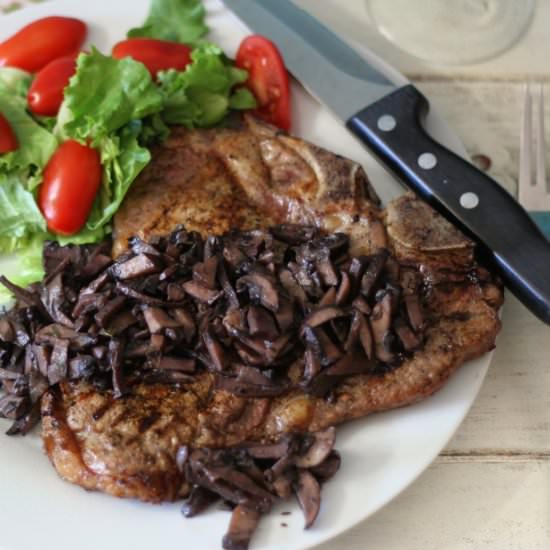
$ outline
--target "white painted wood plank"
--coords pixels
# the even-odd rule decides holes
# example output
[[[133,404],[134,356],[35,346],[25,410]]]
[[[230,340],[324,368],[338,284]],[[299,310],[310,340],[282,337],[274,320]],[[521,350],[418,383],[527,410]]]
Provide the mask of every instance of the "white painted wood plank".
[[[484,155],[490,159],[491,163],[489,174],[511,192],[516,194],[519,159],[519,143],[523,88],[521,84],[481,82],[453,82],[421,80],[414,82],[430,101],[431,105],[444,117],[449,126],[463,142],[470,156]],[[550,138],[550,128],[547,128]]]
[[[550,544],[550,460],[540,460],[485,463],[481,462],[455,462],[451,459],[440,458],[410,488],[375,515],[333,541],[317,547],[317,550],[331,550],[337,549],[356,550],[548,550]]]

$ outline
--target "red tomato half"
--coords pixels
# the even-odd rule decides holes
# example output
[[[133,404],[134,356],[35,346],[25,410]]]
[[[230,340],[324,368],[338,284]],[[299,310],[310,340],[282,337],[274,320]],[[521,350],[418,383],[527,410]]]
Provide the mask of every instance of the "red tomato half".
[[[14,151],[18,148],[18,141],[16,136],[12,129],[10,124],[3,114],[0,113],[0,154],[2,154]]]
[[[84,41],[87,31],[85,23],[77,19],[57,16],[52,16],[37,20],[24,27],[11,37],[0,44],[0,66],[13,66],[31,72],[37,72],[56,58],[76,54]]]
[[[39,190],[38,199],[39,207],[47,222],[48,228],[55,233],[66,235],[74,234],[82,228],[88,217],[101,182],[101,165],[99,153],[93,148],[79,144],[76,140],[70,140],[61,144],[50,159],[45,169],[43,180]]]
[[[289,78],[281,54],[275,45],[265,37],[258,35],[250,35],[241,42],[236,58],[236,66],[245,69],[249,72],[249,78],[246,85],[255,96],[259,106],[255,113],[261,118],[286,131],[290,129],[291,120],[290,113],[290,93]]]
[[[76,71],[76,58],[73,56],[57,58],[44,67],[36,76],[31,85],[27,96],[29,108],[35,115],[51,116],[55,116],[58,112],[63,99],[64,88],[69,84],[70,79]]]
[[[135,38],[122,41],[118,43],[113,47],[112,56],[117,59],[129,57],[144,64],[154,78],[159,71],[171,69],[182,70],[191,62],[190,54],[191,50],[188,46],[178,43],[154,39],[144,38]]]

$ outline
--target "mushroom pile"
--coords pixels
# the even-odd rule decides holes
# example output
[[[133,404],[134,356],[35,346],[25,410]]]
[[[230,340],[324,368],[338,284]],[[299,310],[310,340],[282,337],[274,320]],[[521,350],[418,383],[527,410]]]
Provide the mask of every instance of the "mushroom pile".
[[[177,453],[178,466],[191,486],[189,495],[182,509],[184,516],[192,518],[220,499],[233,508],[229,528],[223,539],[223,548],[230,550],[242,550],[246,549],[262,515],[268,512],[277,500],[286,499],[295,494],[304,513],[306,530],[313,524],[319,512],[321,500],[321,483],[331,478],[340,467],[340,455],[333,449],[335,441],[335,428],[331,427],[321,432],[301,434],[287,434],[274,444],[264,445],[257,444],[221,450],[203,449],[191,450],[182,446]]]
[[[26,433],[39,418],[39,400],[44,391],[61,381],[85,379],[121,398],[138,381],[186,385],[203,369],[214,374],[216,387],[243,397],[268,397],[282,394],[294,386],[317,396],[328,396],[341,378],[360,373],[376,375],[399,364],[403,358],[423,345],[422,281],[416,270],[400,266],[385,249],[371,256],[350,257],[348,236],[341,234],[324,234],[314,227],[286,224],[265,230],[237,231],[204,240],[199,234],[179,227],[169,235],[146,242],[132,237],[127,253],[112,261],[108,244],[62,247],[50,242],[44,248],[45,280],[24,290],[0,276],[0,282],[13,292],[17,300],[14,308],[0,315],[0,379],[5,395],[0,398],[0,415],[16,421],[8,433]],[[289,375],[292,366],[299,365],[299,376]]]

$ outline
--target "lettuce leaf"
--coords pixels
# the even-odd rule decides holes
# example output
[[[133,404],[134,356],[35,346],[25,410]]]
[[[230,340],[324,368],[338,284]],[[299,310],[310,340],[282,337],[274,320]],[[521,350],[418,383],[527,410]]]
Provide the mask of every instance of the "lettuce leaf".
[[[14,255],[2,258],[2,274],[15,284],[24,287],[34,282],[41,280],[44,276],[44,271],[42,262],[43,236],[44,235],[40,234],[30,241],[26,247]],[[0,304],[4,304],[12,298],[11,293],[4,287],[0,285]]]
[[[19,145],[17,150],[0,156],[0,173],[6,173],[16,170],[26,170],[30,179],[25,187],[32,189],[38,185],[40,181],[39,175],[41,170],[45,165],[57,147],[57,141],[53,134],[38,124],[26,111],[26,100],[12,95],[9,91],[3,90],[0,85],[0,110],[10,124],[17,137]]]
[[[103,182],[95,206],[87,222],[86,227],[89,231],[96,231],[102,227],[107,225],[120,206],[131,184],[151,159],[151,154],[148,149],[139,145],[138,138],[142,130],[142,124],[130,124],[121,129],[116,135],[104,138],[100,145],[101,158],[103,169]]]
[[[77,71],[66,88],[55,131],[62,138],[71,138],[84,141],[91,137],[93,145],[100,143],[103,138],[135,119],[140,119],[161,111],[163,106],[162,95],[152,80],[150,74],[144,65],[130,58],[119,60],[103,55],[95,49],[89,54],[81,54],[77,61]]]
[[[247,72],[231,65],[219,47],[213,44],[205,43],[193,50],[191,55],[192,63],[183,71],[170,70],[159,73],[158,79],[164,98],[162,117],[167,124],[180,124],[190,128],[212,126],[223,120],[230,108],[241,109],[250,109],[256,107],[256,101],[249,90],[242,88],[232,90],[236,85],[244,83],[248,76]]]
[[[29,244],[37,234],[46,234],[46,223],[36,203],[33,193],[26,189],[26,174],[0,174],[0,253],[10,253]]]
[[[32,75],[20,69],[11,67],[2,67],[0,70],[0,93],[8,93],[15,97],[20,98],[25,100],[32,80]]]
[[[144,37],[167,40],[189,44],[193,44],[209,30],[204,22],[205,10],[201,0],[152,0],[149,14],[143,26],[138,28],[131,29],[127,34],[129,38]]]

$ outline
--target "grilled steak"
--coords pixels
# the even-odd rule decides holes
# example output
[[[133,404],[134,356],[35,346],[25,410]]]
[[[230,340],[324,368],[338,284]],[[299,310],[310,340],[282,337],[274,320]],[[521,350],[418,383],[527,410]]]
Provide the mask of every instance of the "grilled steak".
[[[350,235],[353,254],[371,254],[387,247],[401,265],[418,268],[429,291],[425,299],[426,345],[392,370],[350,376],[337,385],[329,399],[308,394],[295,388],[275,397],[241,397],[216,387],[213,373],[201,372],[182,389],[158,384],[137,384],[126,397],[115,399],[111,390],[101,391],[84,382],[64,382],[44,396],[42,404],[44,448],[61,477],[89,489],[98,489],[113,495],[157,502],[178,498],[183,484],[174,456],[179,446],[223,448],[247,441],[270,441],[289,431],[313,431],[372,413],[413,403],[435,392],[462,363],[491,349],[500,326],[497,314],[503,292],[486,271],[474,263],[472,243],[412,194],[399,198],[382,211],[364,173],[358,165],[292,137],[277,133],[249,118],[246,129],[174,131],[169,141],[155,152],[154,159],[132,188],[116,218],[114,254],[123,253],[129,236],[137,235],[146,240],[169,231],[178,223],[204,234],[220,234],[234,227],[255,228],[282,222],[309,223],[331,232],[340,231]],[[288,373],[293,380],[300,379],[304,360],[298,359]]]

